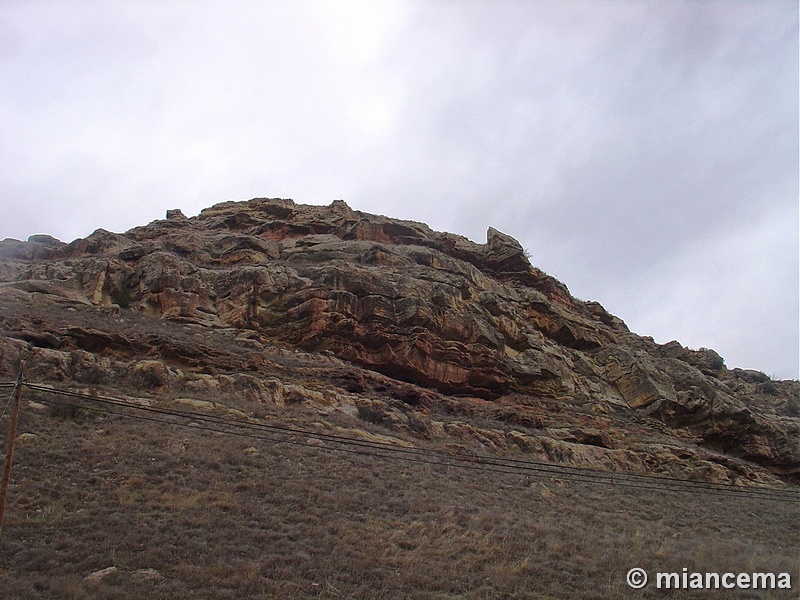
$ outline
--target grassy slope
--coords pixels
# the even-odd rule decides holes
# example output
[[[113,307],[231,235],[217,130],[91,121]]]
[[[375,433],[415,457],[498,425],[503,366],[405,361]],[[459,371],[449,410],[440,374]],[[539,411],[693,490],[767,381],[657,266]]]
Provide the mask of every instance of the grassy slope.
[[[774,597],[796,597],[800,582],[800,506],[766,500],[612,487],[393,461],[147,423],[116,417],[67,417],[24,412],[20,430],[39,436],[18,446],[4,532],[0,541],[0,589],[2,598],[416,598],[420,599],[557,598],[639,598],[646,594],[628,590],[624,575],[633,566],[665,571],[791,572],[795,592]],[[320,415],[298,407],[284,410],[283,417],[310,428]],[[95,582],[83,580],[87,574],[113,565],[119,570]],[[704,592],[696,598],[732,597],[730,593]],[[733,597],[763,597],[740,592]]]

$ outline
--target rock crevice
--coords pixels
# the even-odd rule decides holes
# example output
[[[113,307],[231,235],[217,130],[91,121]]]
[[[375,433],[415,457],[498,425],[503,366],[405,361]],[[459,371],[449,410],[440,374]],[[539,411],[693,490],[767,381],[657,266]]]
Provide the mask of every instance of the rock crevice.
[[[516,397],[515,406],[557,407],[565,422],[558,434],[549,433],[545,444],[531,432],[505,431],[500,437],[481,434],[506,448],[528,448],[542,455],[573,454],[575,445],[594,448],[576,454],[609,457],[634,452],[622,431],[645,418],[654,427],[672,428],[683,442],[744,460],[789,478],[800,474],[800,421],[797,409],[798,382],[773,382],[761,372],[727,368],[714,350],[689,350],[677,342],[661,345],[630,332],[623,321],[597,303],[573,299],[565,285],[534,267],[517,239],[490,227],[484,245],[453,234],[433,231],[427,225],[358,212],[339,199],[328,206],[303,206],[282,198],[220,203],[188,219],[179,209],[167,210],[167,218],[118,234],[102,230],[67,244],[45,235],[0,242],[0,297],[4,374],[10,375],[13,354],[23,340],[39,348],[40,371],[57,380],[108,380],[114,371],[126,378],[170,381],[171,374],[147,365],[114,366],[107,361],[162,360],[175,368],[257,373],[265,358],[252,350],[264,344],[332,358],[441,397],[481,399],[501,404]],[[237,330],[239,350],[219,350],[201,342],[188,331],[210,338]],[[172,323],[173,337],[141,336],[148,323]],[[618,424],[606,431],[584,423],[587,415],[602,415]],[[77,354],[80,369],[59,353],[83,352],[102,360],[96,364]],[[87,324],[74,322],[82,314]]]

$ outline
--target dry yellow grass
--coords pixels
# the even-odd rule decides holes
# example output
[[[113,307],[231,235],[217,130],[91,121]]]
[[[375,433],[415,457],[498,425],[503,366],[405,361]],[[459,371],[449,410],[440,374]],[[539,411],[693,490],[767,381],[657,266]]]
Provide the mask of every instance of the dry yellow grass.
[[[327,598],[451,600],[550,598],[642,598],[625,584],[625,575],[632,566],[665,571],[790,571],[795,588],[792,594],[775,593],[773,598],[796,598],[800,576],[796,557],[800,555],[800,506],[761,499],[634,489],[394,461],[140,422],[119,417],[25,412],[20,431],[39,435],[18,449],[5,526],[0,545],[0,596],[15,599],[58,598]],[[319,414],[293,407],[283,414],[297,423],[320,421]],[[668,597],[729,598],[731,593],[705,592]],[[112,566],[117,568],[93,582],[86,575]],[[382,429],[365,424],[365,430],[381,435]],[[764,597],[742,591],[735,598]]]

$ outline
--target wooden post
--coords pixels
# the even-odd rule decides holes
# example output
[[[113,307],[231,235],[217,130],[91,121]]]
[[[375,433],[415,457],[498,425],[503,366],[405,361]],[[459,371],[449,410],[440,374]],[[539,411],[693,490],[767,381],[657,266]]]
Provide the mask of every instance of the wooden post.
[[[15,386],[13,390],[13,405],[6,462],[2,484],[0,491],[0,536],[2,535],[3,523],[8,487],[10,482],[14,448],[20,407],[20,402],[23,380],[23,370],[24,362],[21,362]]]

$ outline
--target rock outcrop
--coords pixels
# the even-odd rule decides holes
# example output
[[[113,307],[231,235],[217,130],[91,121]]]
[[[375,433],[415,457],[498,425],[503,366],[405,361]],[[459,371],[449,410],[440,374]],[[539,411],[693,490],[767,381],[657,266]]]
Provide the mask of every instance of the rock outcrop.
[[[699,465],[717,465],[702,472],[711,479],[794,479],[800,474],[799,383],[771,380],[760,372],[727,368],[714,350],[690,350],[675,342],[663,345],[637,335],[597,303],[576,300],[563,284],[531,265],[519,242],[490,227],[485,245],[417,223],[361,213],[338,200],[326,207],[297,205],[290,200],[258,199],[218,204],[189,219],[179,210],[167,210],[167,218],[119,235],[103,230],[66,244],[47,236],[0,243],[0,374],[10,378],[22,346],[34,346],[30,369],[41,380],[112,386],[118,382],[155,393],[240,393],[267,403],[301,402],[339,408],[350,415],[417,435],[471,440],[497,452],[525,452],[547,460],[635,470],[691,473]],[[464,418],[484,420],[480,426]]]

